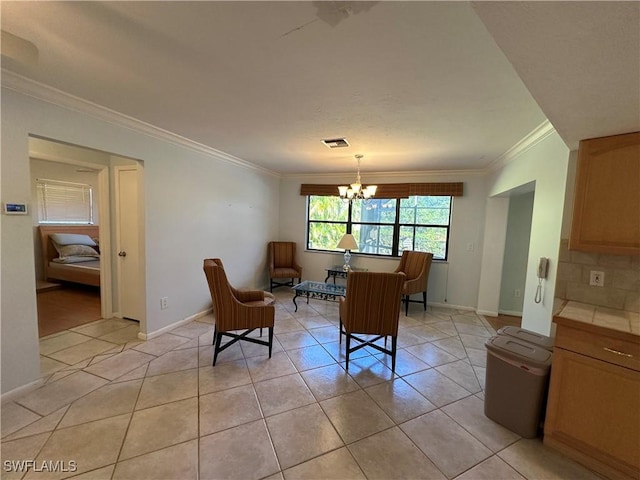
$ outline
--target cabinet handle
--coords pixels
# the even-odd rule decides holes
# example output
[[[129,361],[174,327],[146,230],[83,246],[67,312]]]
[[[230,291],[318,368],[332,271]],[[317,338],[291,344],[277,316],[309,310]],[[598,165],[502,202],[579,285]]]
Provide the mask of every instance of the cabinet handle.
[[[633,355],[616,350],[606,347],[603,348],[603,349],[608,352],[613,353],[617,355],[624,356],[629,358],[633,358]]]

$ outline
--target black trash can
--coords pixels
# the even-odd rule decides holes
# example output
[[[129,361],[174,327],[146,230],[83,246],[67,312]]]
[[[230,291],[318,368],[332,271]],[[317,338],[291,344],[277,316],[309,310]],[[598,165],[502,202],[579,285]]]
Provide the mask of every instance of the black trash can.
[[[547,395],[552,354],[549,350],[507,335],[499,335],[489,338],[485,344],[487,352],[484,411],[487,417],[525,438],[536,438]]]

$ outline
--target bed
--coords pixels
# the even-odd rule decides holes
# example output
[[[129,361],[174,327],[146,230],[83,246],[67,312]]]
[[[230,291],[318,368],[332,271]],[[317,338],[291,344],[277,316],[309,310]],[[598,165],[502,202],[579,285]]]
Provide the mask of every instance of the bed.
[[[100,261],[99,257],[87,257],[85,261],[81,261],[77,263],[61,263],[60,256],[50,236],[58,233],[67,234],[86,235],[97,242],[99,234],[99,227],[92,225],[68,225],[66,226],[39,226],[42,249],[43,259],[44,278],[49,281],[64,281],[96,286],[100,286]],[[99,251],[96,245],[93,248]]]

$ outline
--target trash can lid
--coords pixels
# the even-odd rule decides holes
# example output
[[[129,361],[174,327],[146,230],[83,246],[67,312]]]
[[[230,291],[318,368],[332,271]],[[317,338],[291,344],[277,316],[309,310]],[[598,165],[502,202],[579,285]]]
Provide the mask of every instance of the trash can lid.
[[[514,361],[519,362],[525,365],[544,369],[550,368],[552,356],[550,351],[537,345],[526,342],[510,336],[500,335],[492,337],[486,341],[485,345],[488,351]]]
[[[507,326],[500,328],[497,332],[498,335],[506,335],[517,338],[542,347],[548,350],[552,350],[554,343],[554,339],[550,337],[539,334],[535,332],[514,326]]]

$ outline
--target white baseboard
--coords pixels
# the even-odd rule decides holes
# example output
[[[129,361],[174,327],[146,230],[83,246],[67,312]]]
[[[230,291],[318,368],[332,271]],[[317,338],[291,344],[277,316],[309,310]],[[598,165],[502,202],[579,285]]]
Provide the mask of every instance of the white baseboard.
[[[500,314],[496,311],[477,310],[476,309],[476,313],[479,315],[489,316],[494,317],[496,317]]]
[[[3,403],[9,401],[26,394],[35,389],[43,385],[44,383],[43,379],[38,379],[38,380],[16,388],[12,390],[1,395],[1,399],[0,402]]]
[[[206,315],[212,312],[212,309],[208,309],[197,313],[193,315],[157,330],[153,332],[148,333],[138,332],[138,338],[145,341],[150,340],[170,331],[174,329]]]
[[[428,302],[427,306],[432,306],[436,307],[452,309],[458,310],[469,311],[475,311],[475,309],[476,308],[467,306],[457,305],[446,303],[432,302]]]

